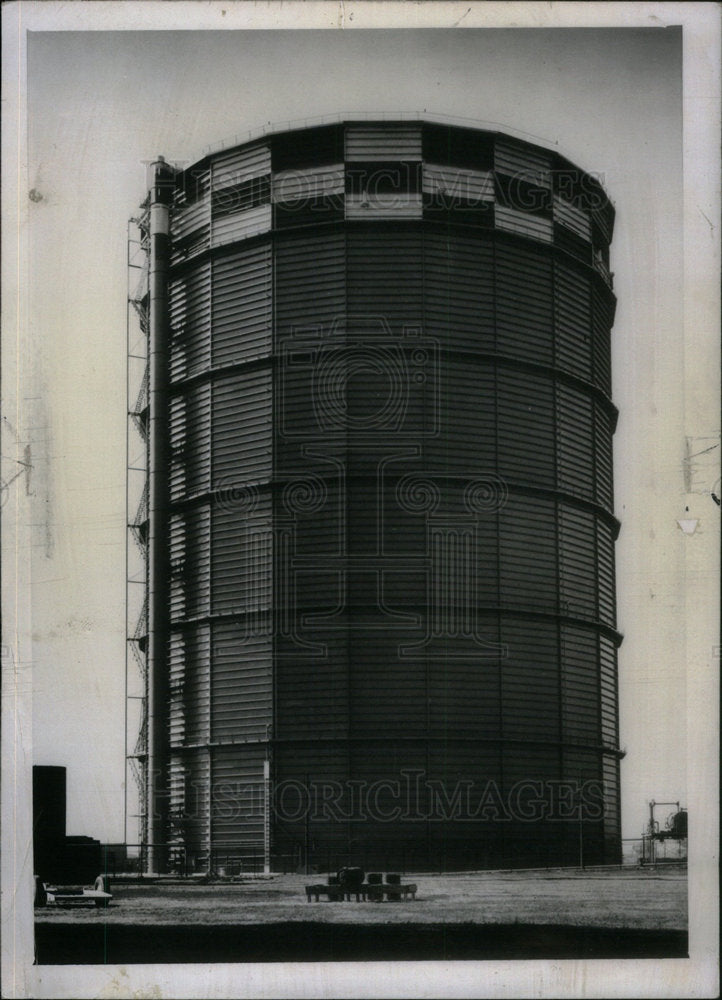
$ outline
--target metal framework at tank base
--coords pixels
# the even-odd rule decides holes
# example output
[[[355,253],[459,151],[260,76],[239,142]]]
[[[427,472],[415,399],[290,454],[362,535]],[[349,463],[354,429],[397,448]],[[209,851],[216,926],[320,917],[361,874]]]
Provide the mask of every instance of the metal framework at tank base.
[[[149,846],[147,842],[126,844],[128,855],[125,865],[126,872],[152,876],[176,876],[184,879],[205,876],[211,878],[232,878],[243,875],[264,875],[264,850],[239,850],[237,844],[220,844],[207,853],[192,851],[175,842],[160,843],[155,846],[168,858],[167,870],[160,872],[148,872]],[[296,855],[275,859],[280,866],[275,871],[295,871],[299,866]]]
[[[310,852],[306,863],[302,848],[286,853],[273,853],[270,873],[264,872],[264,859],[261,850],[241,854],[231,846],[214,849],[210,855],[196,855],[181,849],[168,873],[147,873],[147,844],[126,844],[127,850],[133,855],[125,859],[120,870],[114,865],[109,872],[113,881],[123,881],[124,876],[187,880],[191,883],[203,879],[223,882],[252,877],[267,877],[293,874],[304,875],[333,874],[341,868],[363,860],[364,852],[353,853],[316,851]],[[657,863],[670,865],[675,862],[685,867],[687,856],[660,858],[655,863],[644,859],[642,846],[645,838],[624,838],[623,844],[639,845],[638,857],[615,864],[513,866],[497,866],[475,867],[471,863],[463,868],[450,868],[441,863],[431,864],[415,849],[397,853],[394,868],[400,875],[414,874],[469,873],[499,871],[541,871],[570,872],[620,870],[634,868],[640,864],[650,866]],[[162,844],[173,860],[173,852],[178,851],[177,844]],[[370,885],[371,889],[384,888],[378,885]]]
[[[652,799],[649,803],[650,817],[646,833],[641,837],[641,851],[640,864],[647,865],[678,863],[687,863],[687,810],[680,807],[680,801],[657,802]],[[654,811],[657,806],[676,806],[676,812],[669,815],[667,822],[667,829],[659,830],[659,822],[654,819]],[[676,854],[668,855],[667,850],[667,845],[671,840],[677,847]],[[684,822],[680,828],[679,819],[684,816]]]

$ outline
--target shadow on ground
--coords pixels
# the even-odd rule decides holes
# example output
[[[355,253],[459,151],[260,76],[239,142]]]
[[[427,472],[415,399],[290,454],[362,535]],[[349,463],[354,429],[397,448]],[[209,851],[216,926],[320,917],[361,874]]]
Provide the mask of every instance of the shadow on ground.
[[[296,922],[258,925],[181,926],[85,925],[81,928],[69,923],[45,923],[36,926],[36,950],[38,964],[118,964],[139,963],[360,961],[607,958],[675,958],[687,956],[687,933],[683,931],[564,926],[560,925],[390,924],[343,925]]]

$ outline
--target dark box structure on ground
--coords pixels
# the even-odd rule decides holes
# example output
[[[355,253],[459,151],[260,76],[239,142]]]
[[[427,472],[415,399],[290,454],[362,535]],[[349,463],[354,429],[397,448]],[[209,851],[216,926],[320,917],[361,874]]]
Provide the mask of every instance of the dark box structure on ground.
[[[66,768],[62,766],[33,765],[33,849],[34,873],[43,881],[71,884],[91,884],[104,869],[103,852],[99,841],[87,836],[66,836]]]

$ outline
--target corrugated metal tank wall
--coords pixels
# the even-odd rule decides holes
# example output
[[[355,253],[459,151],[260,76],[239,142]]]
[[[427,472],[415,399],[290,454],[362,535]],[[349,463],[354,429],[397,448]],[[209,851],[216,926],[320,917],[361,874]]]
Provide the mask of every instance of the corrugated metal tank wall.
[[[574,823],[534,818],[535,782],[605,782],[606,814],[582,824],[586,861],[617,861],[620,853],[616,662],[611,441],[616,412],[610,401],[610,332],[615,306],[607,261],[613,214],[595,181],[543,150],[491,133],[417,123],[340,125],[282,134],[211,157],[180,177],[172,228],[175,261],[171,281],[172,450],[170,759],[173,839],[193,856],[253,854],[263,850],[264,760],[269,756],[277,798],[271,845],[275,855],[310,853],[319,865],[344,853],[368,866],[564,863],[578,859],[579,831]],[[500,818],[498,803],[512,797],[515,815]],[[362,791],[367,812],[347,810]]]

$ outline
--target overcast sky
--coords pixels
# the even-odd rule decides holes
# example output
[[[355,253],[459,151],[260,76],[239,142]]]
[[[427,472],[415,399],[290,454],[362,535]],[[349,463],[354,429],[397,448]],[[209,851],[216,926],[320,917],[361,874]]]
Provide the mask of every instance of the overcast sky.
[[[682,315],[682,148],[681,31],[659,28],[614,30],[238,31],[35,33],[28,44],[30,228],[29,347],[26,370],[33,436],[33,760],[68,767],[68,831],[115,842],[123,838],[124,733],[125,377],[126,222],[145,195],[145,162],[159,154],[180,162],[259,126],[326,114],[379,111],[455,115],[530,138],[561,152],[586,170],[600,173],[618,214],[611,256],[619,307],[613,333],[613,398],[621,413],[615,440],[615,510],[623,525],[617,546],[618,621],[625,638],[619,657],[621,720],[623,834],[640,835],[650,798],[686,802],[685,703],[686,635],[684,589],[685,544],[704,545],[705,517],[691,539],[676,525],[688,503],[683,476],[685,438]],[[717,515],[708,493],[698,499],[707,519]]]

